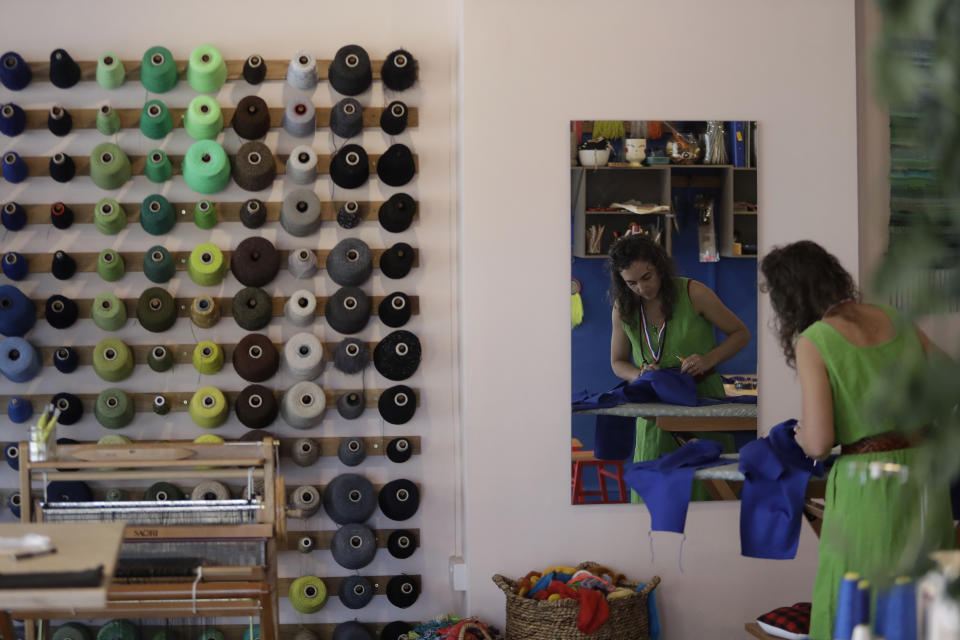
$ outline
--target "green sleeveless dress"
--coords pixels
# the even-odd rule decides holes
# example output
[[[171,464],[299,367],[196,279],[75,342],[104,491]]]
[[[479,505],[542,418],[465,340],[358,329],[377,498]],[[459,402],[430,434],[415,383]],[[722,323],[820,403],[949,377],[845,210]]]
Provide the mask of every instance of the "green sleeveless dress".
[[[918,469],[924,464],[925,447],[841,456],[830,471],[826,487],[825,508],[819,547],[819,560],[812,601],[810,639],[831,640],[840,581],[845,572],[856,572],[874,584],[883,584],[909,568],[904,565],[919,539],[926,537],[931,549],[948,549],[956,546],[948,487],[922,486],[914,480],[903,482],[895,476],[869,480],[860,472],[864,465],[874,461],[892,462]],[[901,425],[866,421],[863,411],[876,382],[888,368],[917,365],[925,358],[918,334],[912,329],[898,330],[894,338],[877,346],[856,347],[833,327],[822,321],[809,326],[801,335],[811,340],[819,351],[826,365],[833,397],[836,444],[851,444],[863,438],[894,430],[909,430],[923,425]],[[898,312],[890,307],[881,307],[896,325]]]
[[[678,358],[694,354],[705,354],[717,347],[712,324],[695,311],[688,290],[691,279],[678,277],[673,279],[678,292],[671,319],[667,323],[659,367],[679,369],[682,363]],[[677,449],[677,444],[671,435],[657,427],[655,420],[638,418],[636,422],[636,444],[634,452],[634,462],[651,460]],[[623,328],[631,343],[634,364],[639,367],[644,363],[654,363],[653,357],[646,343],[639,310],[633,323],[622,322]],[[721,376],[714,372],[697,383],[698,396],[723,399],[725,393]],[[706,438],[719,441],[723,444],[726,451],[733,451],[733,437],[713,432],[701,434]],[[648,331],[654,349],[659,349],[657,334],[660,325],[649,324]],[[708,494],[701,484],[696,482],[693,494],[693,499],[707,499]],[[631,491],[631,502],[640,502],[639,496]]]

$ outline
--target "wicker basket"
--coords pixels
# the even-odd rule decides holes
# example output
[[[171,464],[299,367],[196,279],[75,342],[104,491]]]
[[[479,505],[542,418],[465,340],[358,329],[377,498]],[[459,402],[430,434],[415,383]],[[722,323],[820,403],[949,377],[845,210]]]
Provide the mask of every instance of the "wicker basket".
[[[637,583],[622,582],[617,585],[633,589],[635,593],[608,601],[610,609],[609,620],[592,634],[584,634],[577,629],[579,603],[573,599],[548,600],[539,601],[517,595],[517,582],[500,575],[494,575],[493,580],[506,596],[506,623],[505,640],[649,640],[649,622],[647,606],[648,596],[660,582],[659,576],[652,577],[641,590],[637,591]],[[594,566],[594,563],[582,563],[577,569]]]

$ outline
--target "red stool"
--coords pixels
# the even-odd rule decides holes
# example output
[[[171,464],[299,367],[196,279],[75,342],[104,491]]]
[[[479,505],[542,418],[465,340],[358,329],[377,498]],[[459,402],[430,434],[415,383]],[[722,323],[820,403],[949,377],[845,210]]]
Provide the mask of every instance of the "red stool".
[[[592,496],[600,496],[599,503],[604,504],[630,502],[623,477],[623,470],[622,461],[608,461],[596,459],[593,455],[593,451],[574,450],[572,454],[572,504],[588,504],[587,497]],[[583,473],[586,468],[592,468],[596,469],[600,489],[587,491],[583,486]],[[611,497],[607,482],[608,479],[615,481],[618,492],[617,500]],[[606,469],[610,466],[614,467],[613,471]]]

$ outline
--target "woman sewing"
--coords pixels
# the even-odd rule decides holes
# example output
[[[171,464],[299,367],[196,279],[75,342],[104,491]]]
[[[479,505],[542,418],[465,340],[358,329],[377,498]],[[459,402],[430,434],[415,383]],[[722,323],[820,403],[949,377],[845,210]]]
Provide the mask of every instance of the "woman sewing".
[[[901,327],[895,308],[860,303],[852,277],[844,270],[837,259],[814,242],[802,241],[771,250],[760,266],[776,317],[776,327],[785,359],[798,373],[802,396],[802,417],[796,429],[796,441],[810,458],[826,458],[837,443],[842,452],[829,473],[819,549],[819,561],[812,602],[810,638],[820,640],[832,639],[839,585],[844,572],[856,572],[869,579],[889,580],[902,565],[903,555],[922,540],[930,550],[955,547],[948,488],[884,477],[870,478],[865,472],[871,462],[893,463],[915,469],[922,465],[923,447],[921,424],[896,424],[866,417],[864,410],[885,370],[917,365],[938,350],[921,331],[911,326]]]
[[[611,297],[613,301],[611,351],[611,367],[618,377],[630,382],[650,369],[676,368],[695,377],[699,396],[719,399],[725,396],[722,380],[716,369],[718,365],[732,358],[750,342],[750,333],[747,327],[708,287],[694,280],[675,276],[671,259],[660,245],[642,234],[621,237],[610,249]],[[634,461],[650,460],[677,448],[670,434],[659,429],[654,420],[638,418]],[[718,345],[714,337],[714,326],[727,337]]]

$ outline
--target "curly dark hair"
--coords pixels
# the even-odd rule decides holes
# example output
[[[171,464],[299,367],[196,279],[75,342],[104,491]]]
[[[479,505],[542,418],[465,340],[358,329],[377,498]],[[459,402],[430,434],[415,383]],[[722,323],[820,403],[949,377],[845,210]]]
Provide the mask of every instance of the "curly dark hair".
[[[677,295],[674,279],[674,265],[672,259],[660,244],[641,234],[631,234],[616,241],[609,250],[609,268],[611,281],[609,296],[624,321],[631,325],[636,325],[641,303],[640,298],[628,288],[620,273],[639,260],[650,262],[661,281],[660,295],[665,321],[671,318]]]
[[[857,300],[859,295],[853,279],[836,258],[815,242],[805,240],[775,248],[765,256],[760,265],[764,280],[760,290],[769,293],[775,316],[775,329],[779,336],[780,345],[789,366],[796,368],[795,339],[809,326],[820,319],[831,306],[845,300]]]

